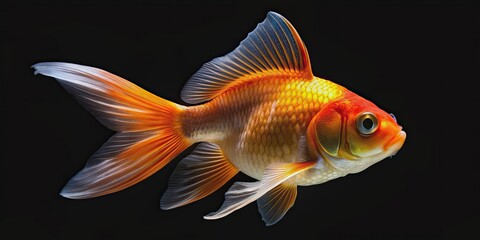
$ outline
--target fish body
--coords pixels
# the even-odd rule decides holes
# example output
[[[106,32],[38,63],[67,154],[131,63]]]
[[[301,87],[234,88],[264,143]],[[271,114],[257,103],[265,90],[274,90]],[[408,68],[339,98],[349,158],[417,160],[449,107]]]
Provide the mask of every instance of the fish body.
[[[269,164],[277,162],[297,162],[305,160],[306,155],[305,148],[307,127],[313,117],[326,104],[345,95],[348,90],[330,81],[315,77],[312,81],[306,81],[302,79],[290,79],[277,77],[253,82],[247,85],[237,88],[218,97],[207,103],[186,109],[182,116],[183,128],[186,137],[195,142],[212,142],[220,146],[227,158],[242,172],[260,181],[264,170]],[[304,185],[308,182],[299,182],[300,185]]]
[[[178,163],[161,200],[161,209],[171,209],[202,199],[222,186],[240,171],[257,180],[253,182],[235,182],[225,195],[225,201],[219,210],[206,215],[204,219],[219,219],[252,202],[256,201],[263,220],[268,225],[276,224],[294,203],[298,186],[319,184],[352,173],[360,172],[375,163],[396,153],[404,143],[406,135],[393,116],[380,109],[373,103],[337,84],[313,75],[307,50],[295,29],[286,19],[277,13],[269,12],[264,22],[260,23],[234,51],[205,64],[186,84],[181,93],[181,98],[192,106],[179,105],[154,95],[118,76],[97,68],[68,63],[48,62],[34,65],[35,72],[53,77],[105,126],[117,132],[91,157],[84,168],[68,182],[60,194],[66,198],[81,199],[96,197],[122,190],[144,179],[159,170],[192,144],[199,143],[192,153]]]

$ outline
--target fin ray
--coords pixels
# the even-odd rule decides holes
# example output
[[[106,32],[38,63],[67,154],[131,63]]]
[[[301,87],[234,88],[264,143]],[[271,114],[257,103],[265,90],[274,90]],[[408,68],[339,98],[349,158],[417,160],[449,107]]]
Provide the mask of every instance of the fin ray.
[[[216,58],[202,66],[190,79],[182,90],[181,97],[185,102],[194,104],[210,100],[227,90],[228,88],[242,83],[254,79],[254,76],[273,74],[277,76],[290,77],[295,77],[300,79],[311,80],[313,76],[311,69],[307,50],[297,32],[289,22],[285,18],[278,14],[273,12],[269,12],[266,19],[255,28],[240,44],[235,50],[225,56]]]
[[[297,186],[293,184],[286,183],[282,183],[271,190],[265,194],[257,200],[258,208],[259,211],[262,216],[262,220],[269,226],[274,224],[281,220],[286,213],[294,204],[297,193]]]
[[[193,152],[179,163],[171,176],[168,187],[161,200],[161,209],[171,209],[185,205],[203,198],[212,193],[225,184],[229,180],[240,171],[228,161],[219,147],[213,143],[203,142],[198,145]]]
[[[96,197],[119,191],[133,185],[154,173],[160,169],[188,146],[180,139],[177,136],[171,135],[170,136],[153,131],[147,132],[120,132],[111,137],[100,149],[91,156],[84,168],[73,177],[69,181],[62,190],[60,194],[65,197],[75,199],[82,199]]]
[[[171,102],[154,95],[124,79],[101,69],[69,63],[53,62],[34,64],[35,72],[54,78],[103,124],[110,129],[119,132],[114,135],[98,150],[90,157],[84,168],[71,179],[61,191],[61,195],[68,198],[79,199],[96,197],[122,190],[148,177],[160,169],[191,144],[183,135],[178,117],[184,107]]]
[[[293,176],[314,166],[317,162],[311,162],[285,163],[275,163],[268,166],[264,173],[261,181],[253,182],[235,182],[225,195],[225,200],[219,210],[208,214],[203,218],[210,220],[222,218],[235,211],[258,199],[268,192],[287,180]]]
[[[46,62],[33,65],[36,74],[39,73],[48,76],[56,78],[58,82],[104,125],[110,129],[116,131],[143,131],[161,128],[165,126],[164,116],[176,115],[185,107],[161,98],[120,77],[100,69],[76,64],[57,62]]]

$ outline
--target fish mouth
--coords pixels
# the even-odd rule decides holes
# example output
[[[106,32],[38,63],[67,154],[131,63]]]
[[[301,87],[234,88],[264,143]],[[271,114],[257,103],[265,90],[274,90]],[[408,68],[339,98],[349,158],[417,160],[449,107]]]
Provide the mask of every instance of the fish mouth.
[[[384,145],[384,150],[392,152],[392,156],[396,154],[396,153],[403,145],[406,139],[406,133],[403,131],[401,131],[398,133]]]

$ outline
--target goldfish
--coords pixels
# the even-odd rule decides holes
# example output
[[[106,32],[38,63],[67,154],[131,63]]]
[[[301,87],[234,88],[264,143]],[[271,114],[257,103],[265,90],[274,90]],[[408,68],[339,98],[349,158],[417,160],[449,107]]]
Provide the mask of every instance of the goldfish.
[[[297,187],[321,184],[334,179],[362,171],[385,158],[393,156],[400,150],[406,139],[406,134],[393,115],[381,109],[372,102],[333,82],[313,75],[307,49],[294,27],[286,18],[275,12],[268,12],[267,17],[231,52],[224,56],[216,58],[205,64],[189,79],[181,92],[181,99],[190,106],[175,103],[157,96],[118,76],[97,68],[64,62],[44,62],[33,65],[36,74],[53,77],[105,126],[116,132],[106,143],[90,157],[83,169],[70,179],[59,195],[72,199],[87,199],[113,193],[131,186],[154,174],[193,144],[197,144],[193,151],[178,163],[170,178],[167,189],[161,198],[160,207],[165,210],[180,207],[206,197],[232,179],[239,171],[256,180],[249,182],[234,182],[225,194],[225,200],[219,209],[204,216],[208,220],[219,219],[255,201],[264,222],[267,226],[277,223],[295,203]]]

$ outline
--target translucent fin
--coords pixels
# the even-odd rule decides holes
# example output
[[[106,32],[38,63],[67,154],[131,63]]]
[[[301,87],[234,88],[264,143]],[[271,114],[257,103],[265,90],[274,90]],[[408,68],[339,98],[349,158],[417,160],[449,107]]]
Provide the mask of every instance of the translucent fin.
[[[281,77],[294,77],[300,79],[310,80],[313,79],[308,53],[306,48],[297,32],[288,20],[278,14],[273,12],[269,12],[266,19],[255,28],[240,44],[237,48],[230,53],[222,57],[216,58],[209,62],[203,65],[201,69],[193,75],[182,90],[181,97],[185,102],[194,104],[207,101],[217,96],[231,87],[245,82],[263,78],[270,76]]]
[[[175,157],[189,146],[184,140],[177,135],[167,132],[149,131],[147,132],[125,132],[117,133],[108,140],[88,161],[85,167],[72,178],[62,190],[60,194],[66,198],[81,199],[96,197],[119,191],[135,184],[151,175],[163,167]]]
[[[35,72],[53,77],[102,123],[111,129],[119,132],[110,138],[89,160],[84,168],[68,182],[60,194],[65,197],[78,199],[95,197],[115,192],[130,186],[144,179],[157,171],[190,145],[189,141],[182,136],[179,115],[184,107],[156,96],[146,91],[124,79],[100,69],[75,64],[51,62],[34,64]]]
[[[267,226],[273,225],[283,218],[286,213],[293,205],[295,201],[297,193],[297,186],[292,184],[282,183],[271,190],[265,194],[257,200],[258,208],[263,220]]]
[[[100,69],[76,64],[57,62],[46,62],[36,64],[32,66],[35,70],[35,74],[40,74],[53,77],[105,126],[115,131],[141,131],[164,128],[165,124],[171,125],[166,121],[177,115],[184,107],[161,98],[120,77]]]
[[[170,179],[168,188],[162,197],[161,204],[161,209],[170,209],[182,206],[198,200],[207,196],[215,191],[222,186],[229,180],[238,173],[238,169],[233,166],[226,158],[220,148],[214,144],[205,142],[199,144],[191,154],[185,158],[179,163]]]
[[[235,211],[258,199],[266,193],[287,180],[293,176],[314,166],[317,162],[313,161],[311,162],[289,163],[276,163],[268,166],[264,173],[261,181],[253,182],[235,182],[225,195],[225,200],[223,204],[217,212],[213,212],[203,217],[210,220],[222,218]]]

